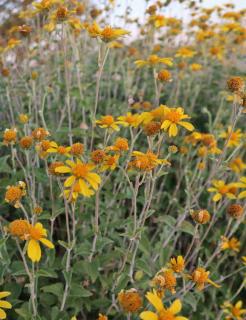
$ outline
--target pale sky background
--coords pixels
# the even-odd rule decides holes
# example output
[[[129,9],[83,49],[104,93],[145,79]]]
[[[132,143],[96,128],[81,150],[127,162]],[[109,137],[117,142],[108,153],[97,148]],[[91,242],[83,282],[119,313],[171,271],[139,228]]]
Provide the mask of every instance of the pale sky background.
[[[134,17],[143,18],[145,10],[146,10],[146,1],[144,0],[116,0],[116,4],[115,13],[117,15],[124,14],[125,10],[125,9],[128,5],[132,8],[132,12],[131,16]],[[216,5],[221,5],[227,3],[232,3],[235,5],[236,9],[241,9],[246,8],[246,0],[203,0],[203,1],[200,6],[207,7],[212,7]],[[185,4],[173,3],[168,6],[165,11],[161,11],[168,16],[183,17],[187,17],[188,19],[187,11],[185,8]],[[149,1],[148,7],[151,3],[156,2],[154,1]],[[113,16],[111,22],[115,22]]]

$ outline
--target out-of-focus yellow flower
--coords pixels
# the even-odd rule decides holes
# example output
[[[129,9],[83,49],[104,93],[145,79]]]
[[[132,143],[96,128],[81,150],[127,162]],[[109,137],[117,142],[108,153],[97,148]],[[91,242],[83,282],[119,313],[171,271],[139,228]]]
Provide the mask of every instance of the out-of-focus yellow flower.
[[[56,153],[60,155],[64,155],[68,157],[70,156],[69,151],[70,153],[71,147],[59,146],[55,141],[51,141],[50,144],[49,149],[48,147],[47,153]]]
[[[238,182],[236,183],[236,187],[246,189],[246,176],[240,178],[240,182]],[[241,199],[246,198],[246,190],[243,190],[245,191],[240,192],[238,196],[238,199]]]
[[[163,64],[168,66],[172,66],[173,64],[173,59],[169,57],[167,58],[162,58],[156,55],[151,55],[146,59],[148,60],[136,60],[135,62],[136,66],[140,68],[145,66],[154,67],[159,64]]]
[[[19,181],[17,185],[7,186],[7,190],[5,194],[5,201],[10,204],[14,206],[15,208],[19,208],[21,204],[21,200],[26,194],[26,185],[23,181]]]
[[[197,54],[197,52],[187,47],[182,47],[181,49],[180,47],[175,55],[175,57],[187,58],[191,58]]]
[[[240,242],[237,238],[233,237],[234,238],[229,239],[223,236],[221,238],[222,242],[221,243],[221,250],[233,250],[231,251],[239,252],[240,250]]]
[[[6,51],[14,48],[20,44],[21,42],[22,41],[14,38],[12,38],[8,40],[7,45],[5,49]]]
[[[205,269],[201,267],[197,267],[199,268],[196,268],[190,277],[193,282],[196,283],[197,288],[199,291],[203,290],[206,283],[208,283],[212,285],[217,288],[218,288],[221,286],[217,284],[210,279],[209,280],[209,276],[210,272],[205,270]]]
[[[227,130],[227,131],[222,132],[219,137],[225,139],[227,141],[228,137],[229,139],[227,145],[229,147],[237,147],[241,142],[242,136],[243,138],[243,132],[242,134],[241,129],[237,129],[237,130],[232,132],[232,128],[230,125]]]
[[[215,192],[215,194],[213,197],[213,201],[216,202],[220,200],[225,196],[230,199],[236,199],[236,198],[235,194],[237,190],[237,186],[236,183],[231,183],[227,184],[222,180],[213,180],[212,183],[213,187],[209,188],[208,189],[209,192]]]
[[[116,155],[106,155],[103,159],[103,161],[99,169],[102,173],[103,172],[107,170],[111,170],[111,171],[115,170],[118,164],[119,158],[119,154],[114,154]]]
[[[159,159],[157,155],[150,151],[146,152],[148,153],[143,153],[138,151],[134,151],[133,150],[132,155],[135,159],[129,163],[129,167],[131,168],[133,167],[140,170],[145,171],[150,171],[159,165],[170,165],[170,161],[169,163],[166,159]]]
[[[29,238],[28,242],[27,251],[28,256],[32,261],[33,262],[39,262],[41,258],[41,250],[39,242],[40,242],[50,249],[54,249],[54,244],[53,246],[52,242],[47,239],[47,232],[46,230],[41,223],[36,223],[34,226],[30,226],[28,238]]]
[[[129,149],[128,140],[126,138],[118,137],[115,142],[114,145],[107,147],[106,150],[108,150],[118,152],[127,151]]]
[[[229,168],[233,171],[237,173],[243,172],[246,167],[246,163],[244,163],[243,159],[240,157],[238,157],[234,159],[229,163]]]
[[[107,116],[102,116],[100,120],[96,120],[96,124],[98,124],[101,128],[108,129],[115,131],[119,131],[120,129],[118,125],[119,123],[120,125],[120,121],[115,121],[113,116],[111,115],[105,115]]]
[[[96,320],[108,320],[108,317],[107,316],[100,313],[99,314],[98,319]]]
[[[119,116],[117,119],[119,124],[121,124],[126,127],[138,127],[142,121],[141,115],[137,114],[133,114],[130,112],[126,112],[128,113],[124,116]]]
[[[173,302],[169,308],[165,308],[160,297],[158,295],[156,291],[152,291],[154,292],[148,292],[146,295],[147,300],[153,305],[156,310],[156,313],[151,311],[144,311],[140,314],[140,318],[143,320],[157,320],[162,319],[183,320],[188,320],[188,318],[181,316],[176,316],[176,313],[177,314],[181,311],[182,307],[181,300],[177,299]]]
[[[229,302],[225,302],[221,307],[226,315],[226,320],[243,320],[246,313],[246,309],[242,309],[243,304],[241,300],[234,305]]]
[[[98,37],[101,38],[102,41],[106,42],[110,42],[120,38],[126,35],[128,35],[131,33],[130,32],[124,29],[118,28],[113,28],[110,26],[106,26],[102,29],[95,21],[94,23],[88,26],[87,29],[88,32],[91,37],[94,38]]]
[[[175,137],[178,133],[178,125],[182,126],[183,127],[189,131],[193,131],[194,130],[194,126],[190,123],[186,121],[182,121],[185,119],[189,119],[190,117],[186,114],[184,114],[184,109],[180,107],[176,108],[173,108],[165,107],[164,112],[164,120],[161,126],[161,127],[164,131],[168,131],[170,137],[174,136]]]
[[[156,28],[160,28],[166,25],[167,23],[167,18],[165,16],[161,15],[151,15],[149,19],[149,23],[153,24]]]
[[[2,309],[11,309],[12,307],[11,303],[10,303],[7,301],[1,299],[7,297],[12,294],[10,293],[12,292],[4,291],[2,292],[0,292],[0,319],[6,319],[7,317],[6,312]]]
[[[17,136],[17,129],[15,128],[11,129],[5,129],[3,136],[3,143],[6,145],[14,144],[16,142]]]
[[[224,47],[220,46],[213,46],[215,47],[211,47],[209,50],[209,52],[211,55],[212,56],[218,59],[218,60],[222,60],[224,52]]]
[[[185,261],[183,257],[181,256],[176,257],[178,258],[171,258],[169,264],[171,268],[174,272],[180,273],[184,270],[185,266]]]
[[[203,68],[201,64],[195,63],[194,63],[190,65],[190,68],[191,70],[196,72],[202,70],[202,68]]]

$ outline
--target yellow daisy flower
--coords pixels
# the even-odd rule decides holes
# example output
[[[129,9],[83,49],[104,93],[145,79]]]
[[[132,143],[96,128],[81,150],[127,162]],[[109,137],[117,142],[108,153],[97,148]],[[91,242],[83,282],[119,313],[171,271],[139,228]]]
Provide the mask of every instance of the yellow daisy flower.
[[[126,112],[128,113],[124,116],[119,116],[117,119],[119,123],[126,127],[138,127],[142,121],[142,119],[141,115],[137,114],[133,114],[130,112]]]
[[[213,179],[212,184],[215,187],[208,188],[208,192],[213,192],[217,193],[213,196],[213,201],[216,202],[220,200],[225,196],[230,199],[236,199],[235,193],[236,193],[237,189],[237,185],[238,184],[234,183],[224,184],[226,183],[222,180],[214,180]]]
[[[96,120],[96,124],[98,124],[101,128],[108,129],[116,131],[119,131],[120,129],[118,125],[119,123],[120,125],[120,121],[115,121],[113,116],[111,115],[105,115],[107,116],[102,116],[100,120]]]
[[[240,182],[237,182],[236,185],[235,183],[236,187],[246,189],[246,176],[240,178]],[[239,200],[240,199],[246,198],[246,190],[243,190],[245,191],[240,192],[238,196]]]
[[[29,238],[28,242],[27,251],[28,256],[31,260],[33,262],[39,262],[41,258],[41,248],[39,242],[40,242],[50,249],[54,249],[54,244],[53,246],[52,242],[47,239],[46,240],[47,235],[47,231],[43,226],[41,223],[37,223],[33,226],[30,226],[28,238]]]
[[[178,133],[178,128],[177,124],[183,127],[189,131],[193,131],[194,130],[194,126],[190,123],[182,120],[191,118],[188,115],[184,114],[184,109],[180,107],[176,108],[173,108],[165,107],[164,112],[164,120],[161,126],[161,128],[165,131],[169,130],[168,131],[169,136],[171,137],[175,137]]]
[[[234,237],[230,239],[227,238],[222,236],[221,249],[222,250],[233,250],[231,251],[239,252],[240,250],[240,241],[238,241],[238,239]]]
[[[188,318],[181,316],[176,316],[176,313],[177,314],[181,311],[182,307],[181,300],[177,299],[173,302],[169,308],[165,308],[160,297],[157,295],[156,291],[152,291],[154,292],[147,292],[146,297],[151,304],[153,305],[156,310],[156,312],[149,311],[145,311],[140,314],[140,318],[143,320],[163,320],[167,319],[178,320],[188,320]]]
[[[243,169],[246,169],[246,164],[241,157],[238,157],[234,159],[229,163],[229,168],[236,173],[239,173],[245,170]]]
[[[133,150],[132,155],[135,159],[129,163],[130,168],[133,167],[134,167],[143,171],[150,171],[159,165],[170,165],[170,161],[169,163],[166,159],[159,159],[157,155],[150,151],[147,151],[147,153],[143,153],[138,151],[134,151]]]
[[[69,160],[66,161],[67,166],[60,166],[55,169],[56,172],[61,173],[68,173],[72,174],[66,179],[64,183],[64,187],[73,189],[74,188],[76,183],[78,182],[80,187],[80,192],[83,196],[88,197],[89,197],[94,194],[93,190],[91,189],[97,190],[101,181],[101,179],[99,175],[93,172],[91,172],[95,167],[95,165],[90,163],[84,163],[79,159],[77,159],[76,162]]]
[[[232,132],[232,128],[230,125],[227,130],[227,131],[222,132],[219,137],[225,139],[226,141],[229,137],[229,140],[227,146],[230,147],[237,147],[240,143],[243,136],[243,132],[242,134],[241,129],[237,129],[237,130]]]
[[[49,149],[48,147],[47,153],[56,153],[61,155],[70,156],[69,151],[70,153],[71,147],[59,146],[55,141],[51,141],[50,144]]]
[[[226,320],[241,320],[245,319],[243,315],[245,315],[246,313],[246,309],[242,309],[243,304],[241,300],[234,305],[228,302],[225,302],[222,306],[222,308],[224,312],[226,315]]]
[[[197,52],[192,50],[191,49],[186,47],[183,47],[179,49],[178,50],[175,56],[177,57],[186,58],[191,58],[195,55],[196,55]]]
[[[154,67],[159,64],[164,64],[168,66],[172,66],[173,64],[173,59],[169,57],[165,58],[158,57],[157,55],[151,55],[146,59],[148,60],[136,60],[135,63],[137,67],[142,67],[147,66]]]
[[[179,273],[183,271],[185,267],[185,261],[183,257],[181,256],[176,257],[178,258],[171,258],[169,264],[172,270],[175,272]]]

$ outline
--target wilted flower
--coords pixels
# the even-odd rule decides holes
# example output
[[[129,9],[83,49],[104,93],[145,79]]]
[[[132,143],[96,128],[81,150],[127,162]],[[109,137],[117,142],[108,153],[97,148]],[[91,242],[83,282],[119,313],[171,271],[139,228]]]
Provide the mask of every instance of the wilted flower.
[[[140,295],[137,290],[133,288],[134,289],[126,290],[122,290],[118,295],[118,300],[120,305],[125,312],[129,312],[134,313],[138,311],[142,306],[142,299]]]

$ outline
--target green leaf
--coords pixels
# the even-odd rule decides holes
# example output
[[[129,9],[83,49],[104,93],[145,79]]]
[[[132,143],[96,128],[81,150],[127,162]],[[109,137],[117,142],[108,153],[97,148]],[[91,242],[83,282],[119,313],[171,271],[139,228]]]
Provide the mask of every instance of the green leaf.
[[[70,294],[68,295],[75,297],[88,297],[92,296],[92,294],[89,290],[85,289],[82,285],[76,283],[72,283],[71,286]]]
[[[183,222],[180,227],[179,230],[185,233],[187,233],[193,236],[195,233],[195,229],[193,225],[189,222],[187,221],[183,221]]]
[[[64,288],[63,290],[63,284],[61,283],[56,283],[54,284],[45,286],[41,288],[42,291],[47,293],[51,293],[59,297],[63,292]]]
[[[39,269],[36,274],[39,277],[57,278],[57,276],[56,272],[52,271],[54,270],[46,269]]]

